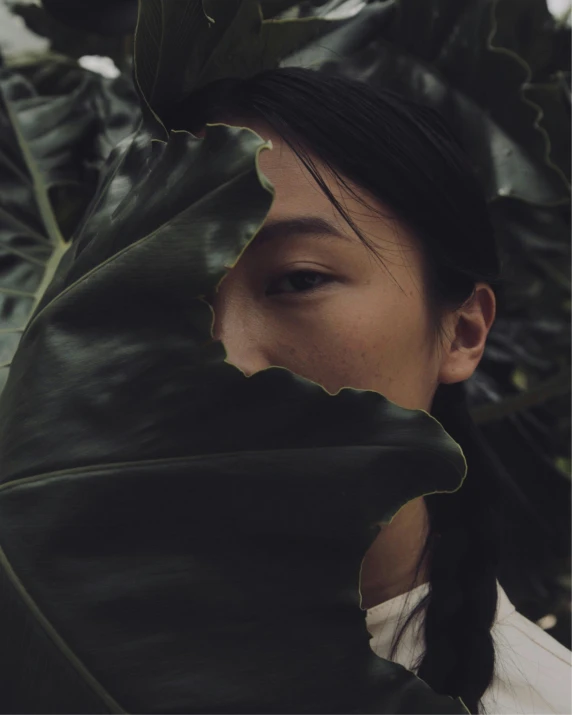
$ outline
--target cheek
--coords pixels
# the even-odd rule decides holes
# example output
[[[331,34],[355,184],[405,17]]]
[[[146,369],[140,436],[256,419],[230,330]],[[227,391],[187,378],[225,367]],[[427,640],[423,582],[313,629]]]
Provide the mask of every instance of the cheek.
[[[410,409],[428,409],[432,367],[423,343],[424,325],[420,311],[410,309],[405,311],[392,308],[364,311],[363,305],[353,308],[346,299],[340,307],[329,301],[328,308],[308,313],[308,319],[282,320],[274,328],[271,352],[268,356],[272,364],[279,364],[324,386],[329,392],[334,393],[343,387],[372,390],[379,392],[394,402]]]

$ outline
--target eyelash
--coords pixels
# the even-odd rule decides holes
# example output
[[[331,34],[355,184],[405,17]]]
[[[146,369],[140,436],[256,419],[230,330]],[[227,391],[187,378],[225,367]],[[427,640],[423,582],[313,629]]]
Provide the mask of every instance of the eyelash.
[[[266,291],[266,295],[281,295],[285,294],[289,295],[304,294],[309,294],[321,289],[325,285],[333,281],[333,277],[327,274],[311,270],[298,270],[285,273],[279,276],[270,283]],[[269,292],[270,287],[274,284],[279,282],[286,278],[290,278],[293,276],[299,276],[301,275],[319,276],[323,281],[321,285],[316,286],[301,290],[287,291],[280,291]]]

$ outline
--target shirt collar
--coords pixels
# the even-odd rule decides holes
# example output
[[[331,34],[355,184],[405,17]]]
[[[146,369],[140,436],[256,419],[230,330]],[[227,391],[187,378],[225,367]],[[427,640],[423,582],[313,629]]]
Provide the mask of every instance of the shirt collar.
[[[430,587],[429,583],[425,583],[404,594],[400,595],[366,610],[366,622],[368,626],[373,626],[398,620],[404,608],[408,609],[406,615],[412,611],[428,592]],[[497,594],[498,598],[495,622],[502,620],[515,611],[515,607],[509,599],[506,593],[497,579]]]

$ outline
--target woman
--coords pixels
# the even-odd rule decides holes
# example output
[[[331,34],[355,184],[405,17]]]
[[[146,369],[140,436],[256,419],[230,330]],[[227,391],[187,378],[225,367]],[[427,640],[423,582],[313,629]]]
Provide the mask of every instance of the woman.
[[[379,534],[362,562],[361,595],[373,651],[414,671],[439,693],[461,697],[472,713],[570,713],[570,651],[516,611],[497,580],[499,555],[497,475],[468,411],[464,383],[477,369],[496,310],[496,290],[502,288],[499,260],[485,199],[464,154],[436,112],[388,91],[379,92],[361,83],[308,70],[288,68],[264,72],[246,81],[228,79],[205,88],[178,107],[169,125],[201,134],[206,123],[220,122],[249,127],[273,143],[273,151],[260,154],[260,167],[276,188],[276,197],[265,225],[211,298],[215,316],[213,336],[224,343],[228,360],[248,375],[273,365],[283,367],[319,383],[333,394],[344,386],[378,391],[403,407],[431,412],[458,443],[467,457],[468,473],[464,486],[455,494],[432,495],[409,502]],[[398,614],[409,618],[398,632]]]

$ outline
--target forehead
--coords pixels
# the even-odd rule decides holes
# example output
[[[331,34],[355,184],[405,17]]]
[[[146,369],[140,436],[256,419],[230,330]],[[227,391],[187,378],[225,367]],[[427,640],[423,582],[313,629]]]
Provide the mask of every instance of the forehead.
[[[272,142],[272,150],[263,150],[259,156],[259,164],[262,171],[275,187],[276,194],[269,217],[273,217],[284,214],[305,213],[321,214],[330,219],[337,217],[337,212],[302,161],[281,137],[275,132],[264,125],[251,122],[249,126],[263,138]],[[324,181],[337,199],[341,200],[343,195],[327,168],[316,156],[310,156]]]
[[[321,216],[348,235],[356,239],[357,245],[361,245],[354,233],[304,165],[302,161],[277,132],[262,120],[227,118],[217,120],[236,126],[243,126],[252,129],[264,139],[272,141],[272,149],[262,151],[259,155],[259,167],[275,187],[275,197],[268,216],[268,221],[308,215]],[[406,248],[408,252],[419,253],[420,245],[413,233],[401,222],[397,220],[391,209],[347,178],[342,176],[352,192],[344,187],[321,160],[310,152],[310,157],[325,184],[335,198],[347,212],[359,230],[364,232],[371,243],[381,252],[400,250]],[[421,256],[416,256],[414,260],[419,260]]]
[[[256,132],[264,140],[271,140],[272,150],[264,149],[259,155],[259,167],[275,187],[275,198],[268,218],[277,218],[285,212],[290,216],[297,211],[302,214],[311,206],[313,215],[321,214],[328,219],[335,218],[338,225],[345,223],[303,162],[277,132],[262,119],[253,117],[231,116],[223,112],[210,121],[236,126],[246,127]],[[323,162],[309,150],[310,157],[321,178],[335,198],[350,211],[360,205],[362,214],[365,208],[345,189],[340,186],[339,182]],[[374,210],[367,212],[379,216],[378,201],[344,176],[345,181],[358,196],[362,196]],[[383,209],[384,215],[390,215],[387,209]],[[203,129],[197,136],[205,134]]]

